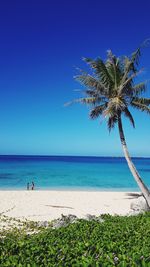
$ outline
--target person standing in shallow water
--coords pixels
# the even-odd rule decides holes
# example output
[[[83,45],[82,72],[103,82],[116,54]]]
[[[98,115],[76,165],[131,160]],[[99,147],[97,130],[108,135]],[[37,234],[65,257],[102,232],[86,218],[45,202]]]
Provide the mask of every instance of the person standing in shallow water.
[[[35,185],[33,181],[32,183],[31,190],[34,190]]]
[[[27,190],[29,190],[29,181],[27,184]]]

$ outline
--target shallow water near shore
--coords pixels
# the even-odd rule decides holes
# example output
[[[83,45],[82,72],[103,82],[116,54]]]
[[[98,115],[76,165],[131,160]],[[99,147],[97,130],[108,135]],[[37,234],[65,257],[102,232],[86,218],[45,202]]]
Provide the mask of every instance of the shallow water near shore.
[[[138,188],[129,170],[125,159],[120,157],[100,157],[56,156],[0,156],[0,190],[22,190],[26,189],[27,183],[34,181],[36,190],[45,190],[49,189],[54,190],[72,190],[95,191],[137,191]],[[150,187],[150,158],[132,158],[145,183]]]

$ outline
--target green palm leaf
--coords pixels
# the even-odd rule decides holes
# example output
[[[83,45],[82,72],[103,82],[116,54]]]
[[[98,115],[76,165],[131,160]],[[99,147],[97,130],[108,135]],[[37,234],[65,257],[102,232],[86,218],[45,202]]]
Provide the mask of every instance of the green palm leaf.
[[[93,109],[92,109],[90,113],[90,117],[91,119],[95,119],[99,117],[99,116],[103,114],[104,111],[107,107],[107,103],[104,104],[99,106],[97,106]]]
[[[133,86],[133,91],[134,95],[138,96],[139,95],[145,92],[146,90],[146,83],[144,82],[142,82]]]
[[[134,71],[132,72],[136,72],[136,67],[135,66],[139,64],[139,59],[141,55],[141,47],[138,48],[133,52],[131,56],[131,60],[130,69]]]
[[[124,110],[124,114],[130,121],[133,127],[135,128],[135,125],[134,120],[132,116],[132,115],[128,109],[129,108],[125,108]]]
[[[150,114],[150,107],[147,106],[143,104],[141,104],[135,101],[132,101],[131,104],[132,107],[137,109],[143,112],[147,112],[146,113]]]
[[[103,85],[106,87],[112,86],[113,82],[111,79],[111,78],[107,69],[104,62],[99,58],[95,59],[97,60],[92,60],[88,58],[84,58],[84,61],[89,64],[94,71],[97,76],[100,80],[101,82],[102,80]]]
[[[136,84],[134,82],[135,79],[141,71],[139,71],[136,69],[138,65],[141,52],[141,46],[135,50],[130,57],[122,57],[118,58],[110,51],[107,52],[107,58],[105,61],[100,58],[93,59],[89,58],[82,59],[89,65],[91,69],[90,73],[82,71],[79,75],[75,76],[76,80],[77,80],[87,88],[83,92],[85,97],[77,99],[70,103],[76,102],[86,104],[91,107],[90,118],[95,119],[100,116],[104,116],[107,121],[108,126],[109,130],[115,126],[116,122],[118,122],[122,114],[129,119],[133,127],[135,127],[134,120],[129,110],[129,106],[130,106],[144,112],[150,113],[150,99],[142,96],[146,89],[146,84],[143,82]]]
[[[75,79],[88,88],[89,88],[93,89],[93,87],[96,92],[97,90],[99,94],[100,93],[103,95],[108,95],[108,90],[103,83],[102,83],[94,77],[88,74],[82,74],[84,75],[79,75],[75,76]]]
[[[109,132],[114,128],[116,123],[117,123],[118,119],[117,116],[113,116],[113,117],[108,118],[107,124]]]
[[[133,97],[132,102],[130,103],[135,102],[139,104],[146,105],[150,105],[150,99],[149,98],[145,98],[141,97],[142,98],[138,97]]]

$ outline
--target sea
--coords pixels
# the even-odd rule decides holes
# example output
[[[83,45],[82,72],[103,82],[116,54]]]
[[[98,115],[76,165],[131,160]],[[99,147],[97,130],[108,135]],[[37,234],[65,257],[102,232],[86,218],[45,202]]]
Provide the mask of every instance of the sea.
[[[121,157],[105,157],[71,156],[0,156],[0,190],[27,190],[27,183],[31,184],[33,181],[35,185],[35,190],[70,190],[93,191],[137,191],[138,187],[129,170],[125,159]],[[133,158],[133,161],[146,185],[150,188],[150,158]]]

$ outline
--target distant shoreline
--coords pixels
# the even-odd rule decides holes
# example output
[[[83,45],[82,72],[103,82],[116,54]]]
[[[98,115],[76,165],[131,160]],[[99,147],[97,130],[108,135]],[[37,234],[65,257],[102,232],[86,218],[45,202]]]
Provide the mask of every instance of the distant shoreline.
[[[85,188],[73,187],[52,187],[54,188],[50,187],[40,188],[37,187],[33,190],[39,192],[46,191],[50,191],[54,192],[58,191],[63,192],[107,192],[105,193],[114,192],[120,192],[124,193],[135,192],[141,192],[136,188],[109,188],[111,189],[105,188],[91,188],[83,187]],[[30,191],[32,190],[28,190],[25,188],[10,188],[12,187],[4,188],[0,187],[0,191]]]
[[[9,154],[11,155],[7,154],[9,155],[0,155],[0,158],[4,157],[5,158],[9,157],[12,158],[108,158],[112,159],[110,158],[116,159],[114,158],[119,159],[117,158],[121,159],[125,159],[124,156],[110,156],[112,155],[106,156],[87,156],[81,155],[83,156],[77,155],[21,155]],[[150,159],[150,156],[132,156],[133,159]]]

